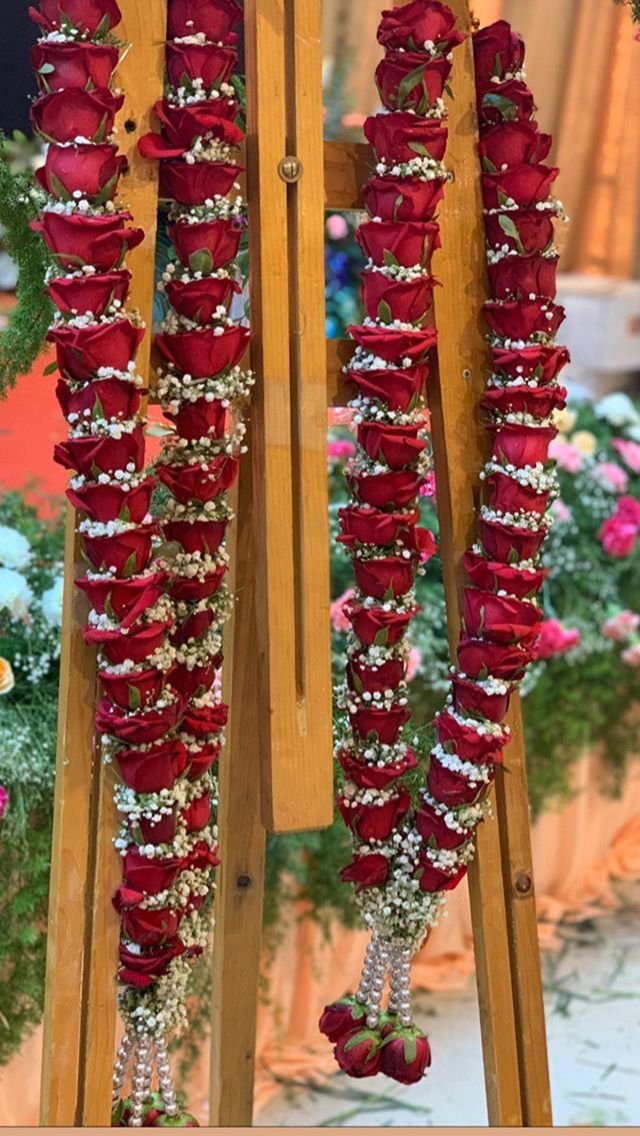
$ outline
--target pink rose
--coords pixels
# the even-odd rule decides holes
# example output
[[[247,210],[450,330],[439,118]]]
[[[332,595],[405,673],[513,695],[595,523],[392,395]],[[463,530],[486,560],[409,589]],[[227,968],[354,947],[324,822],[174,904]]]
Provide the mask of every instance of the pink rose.
[[[620,438],[614,438],[612,444],[630,470],[635,473],[640,473],[640,445],[636,442]]]
[[[328,457],[330,461],[344,462],[355,454],[355,446],[354,442],[348,439],[335,439],[328,442]]]
[[[344,611],[345,604],[355,596],[355,589],[349,588],[331,604],[330,609],[331,622],[335,631],[341,633],[347,633],[351,626],[351,622]]]
[[[580,644],[580,632],[576,629],[564,629],[560,622],[554,619],[549,619],[542,622],[539,629],[540,635],[536,649],[536,659],[546,659],[563,654]]]
[[[598,536],[601,541],[606,554],[615,558],[623,558],[629,555],[634,549],[638,533],[638,529],[636,525],[623,520],[617,512],[605,521],[599,531]]]
[[[565,523],[570,519],[572,514],[571,510],[564,501],[559,498],[551,504],[551,511],[557,523]]]
[[[624,493],[628,485],[628,476],[621,466],[613,462],[601,462],[596,465],[593,471],[593,475],[596,480],[606,488],[617,493]]]
[[[326,222],[326,231],[328,236],[331,240],[338,241],[343,239],[348,235],[349,231],[348,223],[343,215],[337,213],[331,215]]]
[[[416,675],[422,663],[422,655],[419,649],[415,647],[410,649],[407,663],[406,680],[407,682],[411,682]]]
[[[634,667],[640,666],[640,643],[636,643],[624,650],[621,654],[621,659],[626,665]]]
[[[637,614],[627,609],[622,609],[604,623],[602,630],[604,636],[615,641],[622,641],[632,635],[640,626],[640,615]]]
[[[582,467],[582,456],[579,450],[572,444],[560,438],[556,438],[551,443],[549,449],[549,457],[553,460],[557,462],[559,466],[569,472],[574,474],[580,471]]]
[[[9,795],[4,787],[5,786],[0,785],[0,820],[2,820],[9,802]]]

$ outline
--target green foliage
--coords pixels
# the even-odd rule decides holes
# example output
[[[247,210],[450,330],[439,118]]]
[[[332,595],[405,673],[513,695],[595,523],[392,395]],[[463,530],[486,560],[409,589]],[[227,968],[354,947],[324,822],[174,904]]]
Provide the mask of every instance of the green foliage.
[[[640,0],[613,0],[618,5],[625,5],[631,8],[632,19],[636,22],[640,22]]]
[[[46,334],[53,315],[53,305],[44,291],[45,274],[50,260],[44,241],[30,229],[30,223],[36,216],[36,209],[30,193],[30,182],[26,174],[12,171],[11,151],[5,138],[0,134],[0,225],[3,231],[2,240],[6,250],[18,267],[17,305],[10,314],[8,327],[0,336],[0,399],[6,397],[8,390],[15,386],[18,376],[27,374],[44,347]]]

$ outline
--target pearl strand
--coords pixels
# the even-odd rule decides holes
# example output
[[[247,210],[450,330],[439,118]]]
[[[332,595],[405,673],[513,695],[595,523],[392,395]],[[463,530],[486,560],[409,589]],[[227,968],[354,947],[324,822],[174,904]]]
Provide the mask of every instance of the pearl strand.
[[[135,1060],[132,1087],[132,1108],[129,1126],[134,1127],[139,1127],[143,1125],[144,1108],[151,1091],[153,1060],[153,1043],[148,1039],[142,1038],[138,1044]]]
[[[163,1101],[166,1114],[170,1116],[178,1115],[179,1109],[176,1097],[175,1085],[172,1078],[169,1057],[165,1037],[158,1037],[156,1041],[156,1059],[159,1081],[159,1086]]]
[[[114,1064],[112,1094],[112,1104],[114,1108],[119,1102],[126,1078],[127,1071],[133,1045],[133,1042],[129,1035],[125,1033],[118,1049]]]

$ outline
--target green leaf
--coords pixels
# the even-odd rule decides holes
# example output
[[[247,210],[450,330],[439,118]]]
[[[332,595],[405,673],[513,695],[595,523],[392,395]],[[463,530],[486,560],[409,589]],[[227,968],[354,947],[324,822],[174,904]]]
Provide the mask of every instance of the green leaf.
[[[57,371],[58,367],[57,361],[53,361],[44,368],[43,375],[48,376],[53,374]]]
[[[408,146],[410,150],[421,156],[427,157],[429,156],[429,152],[426,147],[422,143],[418,142],[409,142]]]
[[[397,266],[399,262],[395,256],[390,250],[384,249],[383,252],[383,257],[384,265],[387,267]]]
[[[131,516],[129,507],[125,504],[121,509],[119,515],[119,519],[124,522],[128,524],[131,520]]]
[[[106,128],[108,119],[108,112],[105,112],[102,118],[98,128],[92,140],[96,144],[100,144],[104,141]]]
[[[452,102],[455,98],[453,90],[448,82],[444,84],[444,90],[447,95]]]
[[[402,109],[403,104],[415,87],[424,77],[425,63],[421,65],[405,76],[399,85],[396,105],[398,109]]]
[[[105,15],[96,29],[94,37],[96,39],[103,39],[108,33],[110,29],[110,19],[108,14]]]
[[[136,570],[136,556],[133,551],[128,558],[124,566],[123,575],[124,578],[128,578],[135,574]]]
[[[106,184],[100,192],[94,199],[94,203],[96,206],[104,204],[110,197],[112,191],[118,180],[118,173],[116,173]]]
[[[501,95],[488,92],[483,96],[483,108],[493,108],[499,111],[503,118],[508,121],[517,121],[517,108],[515,103],[511,100]]]
[[[374,641],[374,645],[379,646],[386,646],[388,641],[388,629],[381,629],[376,635]]]
[[[482,161],[482,166],[484,171],[488,173],[496,173],[497,169],[493,163],[491,162],[489,158],[485,156]]]
[[[103,406],[100,399],[98,395],[96,395],[94,400],[94,404],[92,410],[92,421],[96,421],[104,419],[104,411]]]
[[[128,699],[128,706],[129,710],[137,710],[141,708],[141,698],[139,690],[135,687],[129,684],[127,685]]]
[[[189,267],[192,272],[201,272],[206,275],[210,274],[213,269],[213,259],[209,249],[203,248],[190,255],[189,262]]]
[[[501,56],[499,52],[497,52],[495,58],[494,67],[492,73],[492,77],[496,77],[501,80],[503,77],[504,72],[503,69]]]
[[[498,218],[500,227],[505,234],[513,239],[519,252],[523,254],[525,250],[522,244],[519,232],[513,220],[508,215],[500,214]]]
[[[393,216],[393,221],[397,221],[400,208],[401,208],[404,201],[404,196],[401,194],[399,194],[395,201],[394,205]]]
[[[404,1042],[404,1053],[405,1061],[409,1066],[416,1060],[417,1054],[417,1038],[414,1036],[406,1036]]]
[[[41,75],[41,76],[50,74],[55,71],[55,67],[50,63],[45,63],[38,69],[37,74]],[[26,136],[22,135],[22,139],[16,138],[16,134],[20,134],[23,132],[18,132],[14,131],[14,141],[27,141]]]
[[[392,313],[389,305],[386,301],[382,300],[378,304],[377,315],[378,319],[387,324],[392,323]]]
[[[65,202],[71,200],[71,196],[65,187],[54,173],[49,173],[49,181],[53,192],[58,199]]]

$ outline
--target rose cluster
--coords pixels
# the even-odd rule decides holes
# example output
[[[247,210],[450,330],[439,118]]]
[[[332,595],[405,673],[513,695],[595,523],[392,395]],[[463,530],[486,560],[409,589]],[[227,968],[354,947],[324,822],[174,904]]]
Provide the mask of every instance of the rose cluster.
[[[436,212],[449,176],[443,163],[447,142],[443,93],[452,67],[452,49],[463,40],[449,7],[434,0],[415,0],[410,5],[383,13],[377,36],[386,52],[375,73],[383,110],[365,121],[364,129],[376,157],[375,171],[363,191],[369,219],[358,228],[357,239],[367,259],[362,280],[366,316],[361,326],[349,328],[357,347],[346,374],[357,393],[349,404],[356,433],[355,453],[345,468],[351,503],[340,511],[340,541],[352,559],[356,588],[343,610],[349,625],[346,685],[338,693],[343,719],[336,754],[344,775],[336,803],[354,838],[354,857],[341,876],[354,884],[364,918],[373,933],[357,997],[326,1008],[320,1028],[335,1045],[335,1056],[342,1069],[356,1078],[382,1072],[406,1084],[421,1078],[430,1060],[429,1042],[413,1023],[408,991],[411,943],[422,939],[439,903],[419,890],[419,839],[414,832],[409,778],[418,765],[417,746],[410,727],[407,680],[409,626],[418,609],[413,585],[423,563],[436,551],[432,534],[419,527],[418,497],[430,469],[424,391],[436,334],[430,314],[436,281],[431,274],[431,259],[440,242]],[[391,976],[388,1008],[381,1012],[383,989],[387,975]]]

